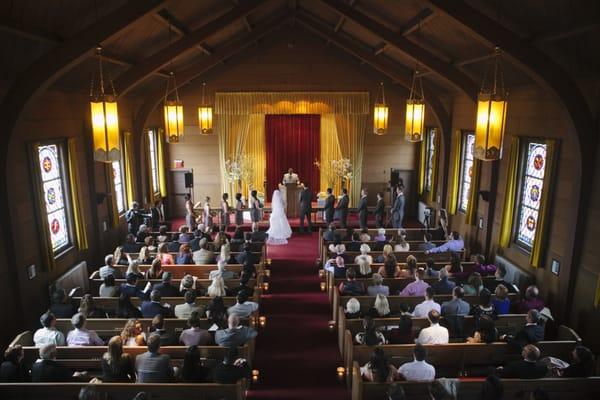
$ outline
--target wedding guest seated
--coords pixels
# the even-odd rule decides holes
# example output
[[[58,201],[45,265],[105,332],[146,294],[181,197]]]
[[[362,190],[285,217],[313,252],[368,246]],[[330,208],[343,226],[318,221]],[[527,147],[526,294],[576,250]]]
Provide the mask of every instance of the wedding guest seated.
[[[157,247],[155,244],[155,240],[153,236],[147,236],[144,240],[144,248],[149,252],[155,252],[157,251]],[[141,248],[140,251],[141,253]]]
[[[453,231],[451,235],[451,239],[443,244],[426,251],[425,254],[441,253],[448,252],[462,252],[464,249],[464,242],[457,231]]]
[[[103,280],[106,276],[110,275],[114,276],[116,278],[121,278],[121,273],[118,269],[114,267],[114,259],[112,254],[109,254],[105,256],[105,265],[99,268],[99,277]]]
[[[159,314],[168,317],[171,315],[171,308],[163,305],[160,303],[161,299],[161,295],[159,291],[153,289],[150,296],[150,301],[144,301],[141,307],[141,311],[144,318],[152,318]]]
[[[369,315],[375,318],[382,318],[389,317],[391,314],[388,298],[380,294],[378,294],[375,299],[374,305],[369,311]]]
[[[361,375],[364,380],[369,382],[388,383],[394,382],[397,372],[396,368],[391,363],[381,348],[376,348],[373,352],[370,361],[360,368]]]
[[[39,359],[35,361],[31,368],[31,378],[32,382],[67,382],[73,380],[74,374],[66,367],[60,364],[56,361],[57,349],[55,344],[47,343],[40,347],[39,352]]]
[[[404,278],[411,278],[415,276],[415,273],[418,268],[418,266],[417,259],[412,255],[408,255],[406,259],[406,264],[407,268],[405,269],[401,269],[400,272],[399,277]]]
[[[41,347],[47,344],[52,344],[58,346],[66,346],[66,341],[63,333],[56,329],[56,318],[54,314],[49,310],[40,317],[40,322],[43,327],[39,329],[34,333],[33,340],[36,347]]]
[[[338,237],[340,236],[336,234],[336,226],[333,222],[328,225],[327,229],[323,234],[323,240],[328,241],[340,240],[342,239]]]
[[[461,282],[467,278],[467,274],[464,270],[459,253],[451,253],[451,260],[450,264],[445,266],[448,271],[450,277],[456,281]]]
[[[244,264],[247,262],[249,262],[255,265],[258,261],[254,255],[252,253],[252,247],[250,243],[245,243],[243,247],[243,251],[237,255],[235,259],[238,264]]]
[[[200,248],[201,249],[193,252],[193,260],[196,265],[211,264],[215,263],[215,257],[213,251],[208,249],[208,242],[203,238],[199,243]]]
[[[144,300],[147,296],[147,292],[150,287],[151,283],[148,282],[144,290],[140,289],[137,285],[139,279],[136,274],[131,274],[126,276],[126,282],[120,286],[119,290],[121,295],[125,295],[129,297],[137,297]]]
[[[207,367],[203,366],[200,352],[196,345],[190,345],[187,349],[184,358],[180,374],[181,380],[186,383],[197,383],[209,381],[210,370]]]
[[[427,317],[430,311],[433,310],[438,311],[436,312],[441,313],[441,305],[433,300],[434,294],[434,289],[431,287],[427,287],[424,296],[425,300],[415,306],[414,310],[412,315],[416,318],[423,318]]]
[[[136,242],[139,243],[144,243],[145,238],[149,236],[150,236],[150,227],[144,224],[141,224],[136,235]]]
[[[115,278],[113,275],[109,275],[104,278],[103,282],[99,288],[99,297],[119,297],[119,288],[115,284]]]
[[[178,242],[181,244],[185,244],[189,243],[192,239],[192,236],[189,231],[189,227],[186,225],[182,225],[179,229],[179,235]]]
[[[242,379],[248,379],[251,377],[252,371],[246,360],[238,357],[237,347],[230,347],[227,354],[224,358],[222,363],[217,364],[212,371],[212,378],[215,383],[228,384],[233,384]]]
[[[491,294],[488,289],[483,289],[479,297],[479,304],[471,308],[471,312],[474,317],[475,321],[475,327],[477,328],[480,319],[484,316],[488,316],[493,320],[497,320],[497,314],[492,302],[492,298]]]
[[[417,250],[426,252],[426,251],[430,250],[435,247],[435,243],[431,243],[432,239],[432,235],[430,232],[426,232],[423,237],[423,242],[418,244],[417,246]]]
[[[538,311],[542,311],[545,306],[544,302],[539,297],[539,289],[534,285],[530,285],[525,292],[524,299],[518,304],[517,309],[519,313],[526,313],[530,310],[534,309]]]
[[[157,334],[160,338],[160,346],[172,346],[178,344],[178,338],[173,334],[165,329],[164,328],[164,318],[161,314],[157,314],[152,320],[151,324],[149,328],[149,334]]]
[[[210,271],[209,275],[209,279],[214,279],[214,277],[219,276],[220,276],[225,280],[237,278],[237,274],[235,272],[227,270],[226,268],[227,264],[224,260],[220,260],[217,265],[217,270]]]
[[[508,291],[507,287],[500,283],[495,289],[494,294],[495,298],[491,301],[497,314],[500,315],[509,314],[511,305],[510,300],[508,297]]]
[[[143,346],[146,342],[141,323],[135,319],[129,319],[126,323],[122,330],[120,334],[121,339],[124,346]]]
[[[416,343],[425,344],[447,344],[449,341],[449,333],[447,328],[440,326],[439,322],[441,317],[439,312],[435,310],[431,310],[428,314],[428,319],[430,323],[430,326],[421,330],[417,339],[416,338]]]
[[[403,363],[398,369],[397,376],[407,381],[434,381],[436,372],[434,366],[426,362],[427,354],[426,348],[421,343],[417,343],[414,348],[413,353],[415,361]]]
[[[86,329],[86,318],[82,313],[77,313],[71,318],[71,322],[74,329],[68,333],[66,341],[69,346],[100,346],[104,345],[104,341],[99,337],[95,331]]]
[[[361,282],[356,281],[356,274],[355,269],[351,268],[346,271],[346,280],[340,283],[339,288],[338,286],[339,291],[342,296],[359,296],[365,294],[365,288]]]
[[[398,235],[397,243],[394,246],[394,251],[397,252],[406,252],[410,251],[410,245],[406,240],[406,232],[403,230],[399,230]]]
[[[395,256],[392,254],[385,259],[383,266],[379,268],[378,273],[382,275],[382,277],[387,278],[395,278],[401,276],[401,270],[398,264]]]
[[[494,264],[486,264],[486,260],[484,255],[479,254],[475,256],[474,264],[475,262],[474,272],[478,272],[482,277],[489,276],[493,275],[496,272],[497,268]]]
[[[221,329],[227,327],[227,309],[224,304],[222,297],[214,297],[211,301],[205,308],[201,314],[206,317],[211,325],[211,330],[215,326]]]
[[[229,315],[235,314],[239,317],[243,318],[248,317],[254,312],[258,310],[259,306],[256,302],[249,301],[246,293],[241,292],[236,296],[237,301],[236,304],[228,308],[227,311]]]
[[[334,259],[328,261],[324,266],[324,270],[328,271],[334,274],[334,278],[338,279],[346,277],[347,268],[346,270],[345,263],[343,257],[339,256]]]
[[[14,383],[27,382],[31,379],[27,365],[23,362],[24,356],[23,347],[19,344],[15,344],[7,348],[4,353],[4,360],[0,366],[0,383]]]
[[[351,298],[347,301],[345,309],[345,315],[347,319],[353,319],[362,318],[363,316],[360,307],[360,302],[355,298]]]
[[[217,256],[216,260],[217,262],[224,261],[227,263],[234,263],[236,262],[235,258],[231,255],[230,244],[226,243],[221,246],[220,250],[220,254]]]
[[[251,228],[252,232],[250,238],[251,242],[255,243],[256,242],[266,242],[268,235],[266,231],[260,231],[258,227],[259,226],[254,226]]]
[[[180,281],[179,292],[180,292],[179,296],[184,296],[189,291],[194,292],[198,296],[204,296],[204,288],[198,282],[198,278],[187,273]]]
[[[238,316],[232,313],[228,318],[228,328],[215,331],[215,343],[222,347],[235,347],[242,346],[253,338],[257,336],[257,332],[255,329],[245,326],[240,326],[240,320]]]
[[[352,262],[352,258],[347,254],[346,253],[347,250],[344,244],[341,243],[336,241],[334,244],[330,244],[328,248],[330,253],[331,253],[335,255],[335,257],[341,257],[343,258],[345,263],[350,263]]]
[[[464,294],[464,290],[458,286],[453,289],[452,294],[452,300],[442,303],[441,310],[441,314],[444,316],[464,316],[469,315],[470,311],[470,304],[463,300]]]
[[[196,292],[192,290],[186,292],[184,296],[185,302],[184,304],[180,304],[175,306],[174,311],[175,317],[179,319],[188,319],[193,311],[199,311],[199,307],[196,304]]]
[[[193,256],[189,245],[187,244],[183,244],[179,247],[179,251],[176,258],[176,264],[180,265],[183,264],[194,264]]]
[[[439,278],[440,271],[436,267],[435,261],[433,259],[429,258],[428,258],[425,263],[425,277],[428,278]]]
[[[237,296],[238,293],[243,292],[250,298],[254,295],[254,288],[249,286],[249,281],[252,275],[250,272],[243,271],[240,277],[240,283],[238,287],[229,290],[226,286],[226,292],[228,289],[232,296]]]
[[[468,278],[467,283],[463,285],[463,290],[465,291],[465,295],[479,295],[484,288],[483,283],[481,276],[478,272],[473,272]]]
[[[361,260],[367,260],[369,264],[373,264],[373,257],[369,254],[367,254],[371,251],[370,246],[364,243],[360,245],[360,252],[361,254],[355,257],[354,262],[355,264],[359,264]]]
[[[50,311],[58,318],[71,318],[77,311],[77,307],[73,303],[72,299],[68,296],[64,289],[57,289],[52,293],[51,300]]]
[[[138,260],[133,260],[128,254],[128,259],[129,263],[128,268],[125,275],[127,276],[129,275],[133,275],[137,276],[138,279],[143,279],[144,275],[139,269],[140,262],[138,258]]]
[[[478,326],[475,331],[473,337],[466,338],[468,343],[492,343],[498,341],[499,335],[497,328],[496,329],[494,321],[489,315],[482,315],[478,322]]]
[[[78,313],[80,313],[87,318],[108,318],[106,311],[96,306],[92,295],[88,293],[81,298],[80,305],[78,309]]]
[[[200,241],[203,237],[203,232],[199,228],[195,230],[193,234],[194,236],[190,241],[188,244],[190,246],[190,250],[193,252],[200,250]]]
[[[548,372],[547,366],[539,362],[540,355],[540,351],[534,344],[529,344],[524,346],[521,353],[523,358],[522,360],[512,362],[503,367],[498,367],[498,372],[501,378],[530,379],[537,379],[545,377]]]
[[[482,386],[480,397],[480,399],[484,400],[504,400],[504,387],[502,382],[498,376],[494,374],[487,376],[487,377]]]
[[[171,360],[169,355],[159,353],[161,340],[159,335],[155,334],[151,334],[147,340],[147,345],[148,351],[136,357],[135,363],[137,379],[137,383],[167,383],[173,381],[173,369],[171,365]]]
[[[227,296],[227,288],[225,284],[224,280],[221,275],[217,274],[212,279],[212,284],[208,287],[207,292],[207,296],[212,297],[222,297]]]
[[[240,244],[244,243],[245,239],[244,236],[244,232],[242,228],[240,227],[236,227],[234,233],[230,242],[233,244]]]
[[[367,287],[367,292],[369,296],[375,296],[379,294],[385,296],[389,296],[389,287],[384,285],[383,284],[383,277],[378,273],[374,273],[372,277],[373,284]]]
[[[162,264],[160,258],[155,258],[152,262],[150,268],[145,272],[145,276],[144,278],[148,280],[153,279],[159,279],[161,278],[163,273],[162,268]]]
[[[529,344],[534,344],[544,339],[544,328],[540,323],[540,313],[535,309],[529,311],[526,316],[526,325],[518,332],[513,337],[509,335],[504,335],[500,339],[507,340],[513,347],[521,349]]]
[[[384,228],[379,228],[377,232],[377,234],[373,239],[374,241],[379,242],[387,242],[387,239],[385,234],[386,232]]]
[[[561,371],[560,374],[562,377],[577,378],[589,377],[594,375],[595,365],[594,357],[590,349],[581,345],[575,347],[572,353],[572,361],[569,366]]]
[[[102,373],[101,379],[103,382],[112,383],[119,382],[123,383],[135,381],[135,371],[133,359],[129,354],[123,352],[123,342],[120,336],[114,336],[108,341],[107,351],[103,356],[101,361]]]
[[[129,296],[125,293],[121,293],[119,297],[116,315],[117,318],[142,318],[142,314],[140,310],[132,304]]]
[[[250,277],[256,277],[256,268],[254,264],[249,260],[248,260],[243,264],[243,268],[242,272],[244,272],[250,274]]]
[[[193,311],[188,319],[187,323],[189,328],[182,331],[179,340],[183,345],[188,346],[205,346],[209,345],[213,343],[212,337],[208,331],[201,328],[201,322],[198,311]]]
[[[364,228],[366,229],[362,229],[359,236],[360,241],[364,243],[364,242],[368,242],[371,241],[371,238],[369,234],[368,233],[368,229]]]
[[[115,257],[115,263],[119,263],[121,259],[121,253],[135,253],[140,251],[141,245],[136,242],[136,236],[130,233],[126,235],[124,245],[116,248],[115,253],[117,253],[118,257]]]
[[[347,235],[348,233],[346,240],[350,241],[350,242],[347,247],[347,251],[360,251],[360,249],[363,244],[366,245],[366,243],[362,243],[360,240],[360,236],[359,232],[355,232],[352,228],[348,228],[350,229],[347,229]],[[335,242],[341,242],[342,239],[341,239],[338,234],[334,239]]]
[[[168,233],[168,227],[164,225],[161,225],[159,228],[159,234],[157,237],[157,241],[160,243],[164,243],[170,241],[171,239],[170,235]]]
[[[449,279],[449,274],[446,268],[442,268],[439,272],[439,281],[433,284],[433,286],[435,293],[440,295],[451,294],[455,287],[456,287],[456,283],[450,280]]]
[[[158,247],[157,257],[160,261],[162,266],[163,265],[174,265],[175,263],[173,257],[169,252],[169,250],[167,244],[163,243],[161,243]]]
[[[382,253],[381,255],[376,256],[375,261],[378,263],[383,263],[392,256],[394,256],[393,248],[390,244],[386,244],[383,248]]]
[[[412,316],[406,303],[402,303],[400,306],[400,319],[397,326],[389,330],[387,334],[389,344],[405,344],[414,343],[414,336],[412,328],[413,327],[412,320]]]
[[[421,268],[419,268],[415,271],[414,276],[415,280],[406,286],[399,294],[401,296],[423,296],[426,290],[430,285],[424,281],[424,273],[425,271]]]
[[[355,342],[360,345],[368,345],[370,346],[386,344],[387,342],[384,335],[379,331],[375,327],[375,325],[372,316],[365,316],[363,320],[363,327],[364,331],[360,332],[355,335]]]
[[[497,268],[494,274],[496,280],[490,281],[486,281],[485,284],[486,288],[492,292],[494,292],[497,286],[501,284],[505,286],[508,289],[509,293],[516,293],[517,291],[515,287],[512,283],[506,281],[505,278],[507,274],[506,266],[500,264]]]
[[[180,297],[180,292],[178,287],[172,284],[172,273],[168,271],[162,273],[162,282],[158,283],[153,286],[153,291],[158,291],[161,297]]]

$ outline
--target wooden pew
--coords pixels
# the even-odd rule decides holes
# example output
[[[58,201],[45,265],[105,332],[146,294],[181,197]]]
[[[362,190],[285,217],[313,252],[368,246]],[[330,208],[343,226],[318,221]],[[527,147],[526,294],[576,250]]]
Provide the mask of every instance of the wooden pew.
[[[104,279],[96,278],[95,272],[88,281],[89,289],[92,294],[99,294],[99,289],[103,282]],[[143,290],[148,281],[154,286],[155,284],[162,283],[162,279],[140,279],[136,286]],[[212,284],[212,280],[208,279],[198,279],[196,282],[196,287],[206,289]],[[226,288],[232,289],[240,286],[240,279],[229,279],[225,281]],[[249,280],[247,286],[256,290],[262,292],[262,285],[259,285],[257,280],[253,278]],[[172,285],[179,288],[181,282],[181,278],[174,278],[171,282]],[[126,279],[115,279],[115,284],[117,287],[126,283]]]
[[[152,400],[224,400],[244,400],[248,384],[245,380],[241,380],[235,384],[223,384],[211,383],[193,384],[183,383],[157,384],[105,383],[94,385],[101,394],[101,398],[108,398],[114,400],[131,400],[139,392],[145,392],[151,395]],[[81,388],[85,386],[92,386],[88,383],[0,383],[0,397],[4,400],[55,400],[76,399]]]
[[[464,250],[460,252],[448,252],[427,254],[423,251],[414,251],[412,250],[407,252],[394,252],[394,254],[398,260],[404,261],[410,255],[414,256],[418,262],[425,262],[429,259],[439,262],[445,261],[450,262],[453,253],[458,253],[462,261],[465,253]],[[361,254],[359,251],[346,251],[344,254],[353,259],[357,256]],[[368,253],[374,259],[378,256],[382,254],[382,251],[372,251]],[[327,259],[336,257],[336,254],[328,250],[324,253],[327,257]],[[322,261],[325,262],[326,260]]]
[[[200,278],[207,279],[211,271],[217,270],[217,265],[213,264],[200,265],[190,264],[183,264],[179,265],[166,265],[161,267],[163,272],[171,272],[174,279],[179,279],[188,274]],[[242,271],[244,267],[240,264],[228,264],[226,269],[236,273],[239,275]],[[118,265],[114,267],[120,271],[122,275],[125,275],[128,268],[127,266]],[[257,275],[262,274],[264,268],[262,264],[254,266],[256,267]],[[150,265],[139,265],[139,271],[144,272],[151,267]],[[90,276],[90,278],[99,278],[98,271],[94,271]]]
[[[529,380],[515,379],[503,379],[504,393],[504,399],[530,399],[529,394],[539,387],[544,389],[550,393],[553,400],[568,400],[577,399],[588,400],[596,399],[600,390],[600,377],[592,377],[590,378],[549,378]],[[354,361],[352,369],[352,400],[374,400],[386,398],[389,384],[368,382],[363,381],[360,374],[360,364]],[[458,387],[458,400],[480,400],[484,379],[460,379]],[[416,400],[430,400],[429,388],[429,382],[396,382],[403,387],[407,399]]]
[[[118,298],[114,297],[94,297],[94,304],[101,309],[108,311],[116,311],[118,306]],[[177,305],[185,303],[184,297],[166,297],[161,299],[162,304],[166,303],[171,305],[173,308]],[[210,297],[198,297],[196,300],[196,305],[203,307],[207,306],[212,300]],[[223,301],[226,308],[232,306],[236,303],[236,297],[223,297]],[[131,298],[132,304],[137,307],[141,306],[142,301],[138,298]],[[74,297],[73,299],[77,305],[81,298],[79,297]],[[253,298],[252,301],[257,300]]]

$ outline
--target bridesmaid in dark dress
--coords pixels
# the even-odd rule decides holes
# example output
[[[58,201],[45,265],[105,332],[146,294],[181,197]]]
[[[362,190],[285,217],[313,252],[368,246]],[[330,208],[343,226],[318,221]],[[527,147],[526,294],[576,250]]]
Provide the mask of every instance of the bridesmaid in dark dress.
[[[252,211],[251,212],[252,226],[253,230],[255,227],[258,228],[258,224],[261,218],[261,208],[263,207],[260,201],[257,196],[257,192],[258,191],[254,190],[251,193],[251,202],[252,208],[251,206]]]
[[[230,223],[229,214],[230,209],[228,201],[229,196],[228,193],[224,193],[222,197],[221,205],[220,220],[221,230],[226,231],[229,224]]]
[[[240,193],[236,193],[235,198],[236,198],[235,215],[235,223],[237,227],[239,227],[243,225],[243,214],[244,204],[242,200],[242,194]]]
[[[193,203],[192,203],[190,194],[186,194],[184,198],[185,198],[185,203],[186,213],[185,218],[186,224],[188,227],[190,231],[196,230],[195,229],[196,225],[195,221],[196,217],[195,213],[193,209]]]

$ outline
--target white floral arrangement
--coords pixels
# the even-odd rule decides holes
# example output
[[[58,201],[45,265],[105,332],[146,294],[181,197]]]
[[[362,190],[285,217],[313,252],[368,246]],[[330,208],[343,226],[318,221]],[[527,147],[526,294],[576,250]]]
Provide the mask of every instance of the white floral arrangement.
[[[320,199],[325,199],[327,197],[327,193],[322,191],[318,193],[317,196]]]
[[[337,160],[331,160],[333,170],[338,177],[342,178],[342,180],[348,181],[353,178],[353,168],[352,164],[350,160],[346,158],[344,158]]]
[[[253,157],[246,155],[238,156],[232,159],[227,159],[225,162],[225,177],[229,183],[238,183],[238,185],[241,185],[241,181],[247,182],[249,186],[252,186],[254,175],[254,171],[252,167],[253,163]]]

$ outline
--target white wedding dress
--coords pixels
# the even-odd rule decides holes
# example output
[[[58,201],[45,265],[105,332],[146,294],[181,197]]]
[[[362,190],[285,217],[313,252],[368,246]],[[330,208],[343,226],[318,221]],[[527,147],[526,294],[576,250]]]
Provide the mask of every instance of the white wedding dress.
[[[271,212],[269,222],[270,226],[267,232],[268,236],[267,243],[273,245],[280,245],[287,244],[287,239],[291,237],[292,231],[285,213],[285,209],[280,190],[275,190],[273,193],[271,205]]]

